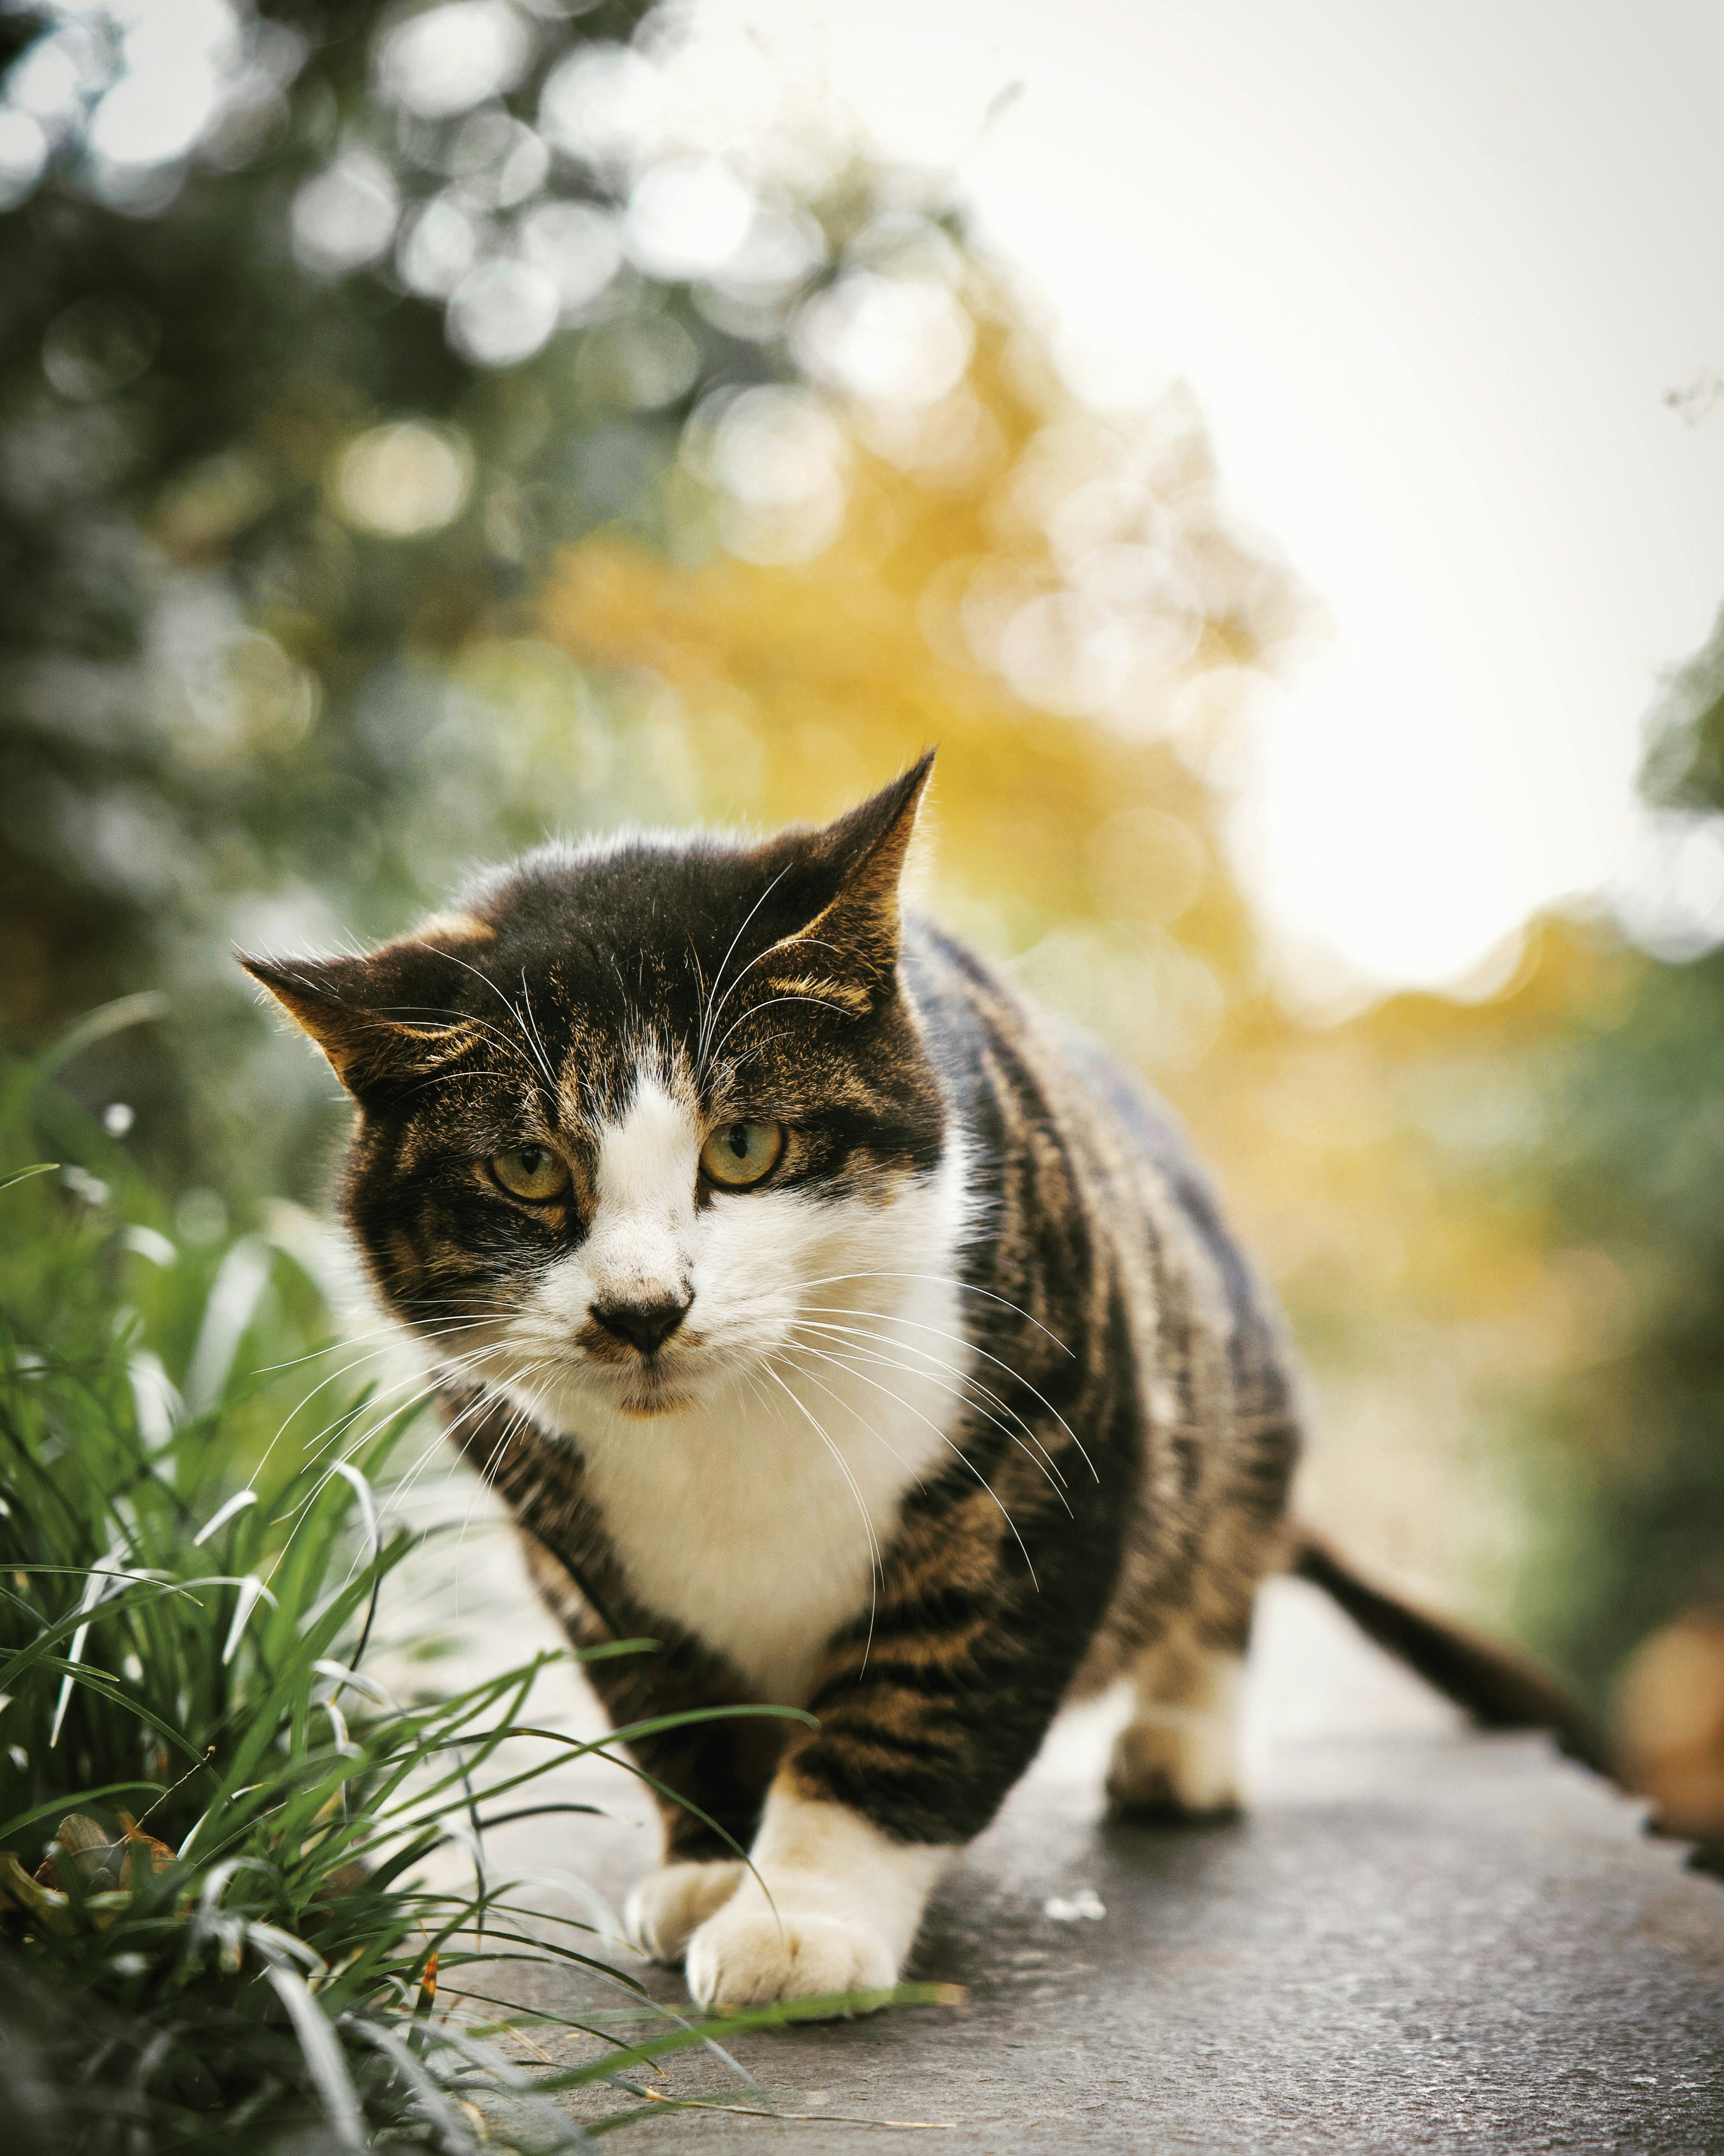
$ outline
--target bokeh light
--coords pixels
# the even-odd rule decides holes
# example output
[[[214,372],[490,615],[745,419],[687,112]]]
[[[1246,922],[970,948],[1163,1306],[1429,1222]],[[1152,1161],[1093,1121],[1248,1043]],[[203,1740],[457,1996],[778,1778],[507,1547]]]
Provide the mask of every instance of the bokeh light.
[[[347,151],[301,187],[293,200],[291,223],[295,254],[305,268],[321,275],[338,275],[373,262],[386,252],[394,234],[400,208],[399,192],[393,176],[381,157],[357,146]]]
[[[426,118],[440,119],[459,114],[515,86],[526,69],[531,51],[531,32],[521,15],[505,0],[447,0],[408,16],[384,35],[378,48],[377,75],[382,95]]]
[[[357,525],[394,536],[415,536],[442,528],[458,516],[465,503],[471,483],[471,450],[465,438],[453,429],[407,419],[369,429],[350,444],[341,457],[338,490],[344,511]]]

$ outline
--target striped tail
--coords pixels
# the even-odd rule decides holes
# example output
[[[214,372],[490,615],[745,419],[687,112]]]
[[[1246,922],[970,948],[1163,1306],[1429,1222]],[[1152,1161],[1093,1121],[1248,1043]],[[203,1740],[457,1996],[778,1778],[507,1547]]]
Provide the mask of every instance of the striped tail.
[[[1519,1653],[1443,1619],[1427,1614],[1364,1579],[1345,1563],[1325,1538],[1307,1526],[1296,1524],[1290,1571],[1326,1592],[1365,1635],[1464,1710],[1475,1722],[1487,1728],[1547,1730],[1567,1755],[1607,1776],[1614,1772],[1608,1746],[1583,1708],[1560,1684]]]

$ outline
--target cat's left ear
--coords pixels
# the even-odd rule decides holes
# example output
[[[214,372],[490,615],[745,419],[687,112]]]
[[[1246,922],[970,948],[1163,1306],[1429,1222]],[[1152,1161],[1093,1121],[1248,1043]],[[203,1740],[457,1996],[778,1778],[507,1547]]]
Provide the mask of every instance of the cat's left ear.
[[[361,1101],[383,1096],[431,1075],[472,1044],[477,1028],[451,1007],[446,944],[458,940],[435,918],[415,937],[383,946],[369,954],[289,961],[242,957],[239,962],[321,1049],[344,1087]]]
[[[900,880],[936,753],[931,750],[887,787],[803,842],[811,865],[839,885],[835,894],[803,927],[771,948],[763,968],[772,990],[836,1003],[860,1015],[893,978],[901,937]]]

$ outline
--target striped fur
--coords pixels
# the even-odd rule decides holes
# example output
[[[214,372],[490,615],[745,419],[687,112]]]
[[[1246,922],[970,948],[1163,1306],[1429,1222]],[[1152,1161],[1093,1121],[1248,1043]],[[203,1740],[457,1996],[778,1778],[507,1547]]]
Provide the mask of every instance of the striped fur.
[[[344,1212],[383,1298],[439,1367],[453,1439],[512,1509],[536,1588],[578,1644],[650,1637],[653,1651],[593,1662],[588,1673],[619,1726],[686,1707],[745,1704],[772,1687],[818,1721],[734,1718],[639,1738],[633,1748],[664,1792],[669,1871],[636,1910],[644,1943],[688,1958],[697,1992],[732,2004],[895,1976],[942,1856],[986,1825],[1065,1702],[1129,1676],[1139,1702],[1111,1784],[1119,1802],[1221,1808],[1234,1799],[1223,1727],[1260,1580],[1284,1561],[1298,1417],[1275,1324],[1170,1117],[1087,1041],[1069,1038],[954,941],[898,913],[899,878],[927,763],[834,826],[748,846],[704,837],[540,855],[469,894],[426,934],[362,958],[252,968],[324,1047],[361,1109],[342,1189]],[[767,1378],[832,1442],[839,1411],[888,1446],[895,1467],[853,1445],[878,1524],[872,1564],[822,1447],[768,1431]],[[693,1167],[705,1132],[752,1118],[786,1127],[783,1158],[757,1194],[711,1188]],[[601,1322],[611,1267],[687,1312],[661,1349],[637,1353]],[[485,1162],[525,1144],[567,1161],[567,1188],[535,1206],[500,1192]],[[761,1640],[701,1595],[727,1555],[702,1540],[722,1518],[762,1620]],[[750,1455],[752,1430],[774,1477],[733,1515],[700,1474]],[[774,1915],[754,1908],[726,1861],[752,1844]],[[658,1459],[674,1560],[649,1546]],[[653,1145],[621,1149],[653,1101]],[[878,1428],[856,1401],[880,1394]]]

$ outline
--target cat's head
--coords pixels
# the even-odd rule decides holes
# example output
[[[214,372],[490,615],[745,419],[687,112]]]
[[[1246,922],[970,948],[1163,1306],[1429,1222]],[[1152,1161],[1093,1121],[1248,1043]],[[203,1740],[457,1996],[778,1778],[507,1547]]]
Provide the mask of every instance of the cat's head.
[[[452,911],[364,957],[243,962],[321,1048],[359,1110],[342,1178],[342,1210],[385,1302],[448,1366],[489,1378],[556,1427],[578,1431],[595,1416],[671,1414],[713,1399],[793,1346],[809,1301],[879,1306],[870,1280],[902,1279],[906,1235],[937,1184],[946,1143],[941,1090],[899,979],[900,877],[931,760],[930,757],[834,824],[750,844],[700,834],[545,849],[481,882]]]

